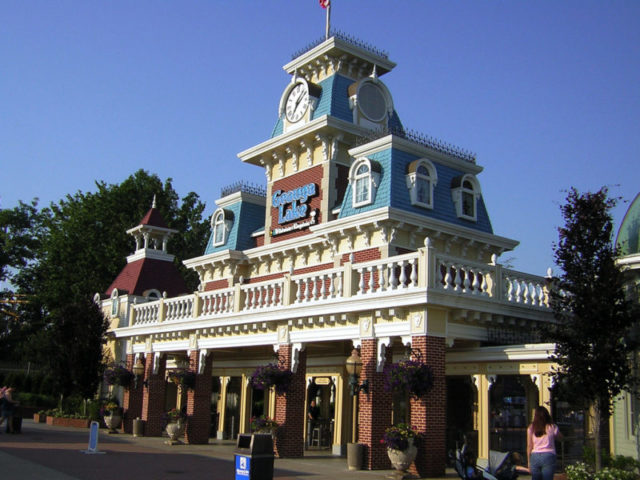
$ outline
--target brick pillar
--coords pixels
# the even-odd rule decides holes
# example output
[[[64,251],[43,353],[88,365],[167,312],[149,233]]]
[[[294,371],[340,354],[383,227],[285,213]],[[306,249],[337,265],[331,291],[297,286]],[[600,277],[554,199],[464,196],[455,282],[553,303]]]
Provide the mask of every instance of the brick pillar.
[[[146,354],[145,371],[145,378],[147,381],[147,386],[143,389],[142,412],[141,417],[145,422],[145,436],[161,436],[165,425],[165,421],[164,417],[165,411],[165,396],[166,384],[165,380],[166,362],[166,355],[162,354],[159,360],[158,372],[153,375],[153,370],[154,354]]]
[[[187,409],[188,421],[185,436],[186,442],[190,444],[207,444],[209,438],[211,423],[211,414],[210,410],[212,386],[211,364],[212,366],[211,355],[205,357],[204,369],[202,374],[196,373],[195,389],[187,391]],[[190,369],[198,373],[199,365],[199,351],[195,350],[190,352]]]
[[[134,381],[132,381],[128,388],[124,388],[123,403],[122,407],[124,411],[123,424],[123,431],[126,433],[133,433],[133,420],[136,418],[140,418],[142,413],[143,389],[143,382],[141,377],[138,382],[137,388],[134,387]],[[132,354],[127,354],[126,365],[127,369],[132,370],[135,363],[135,356]]]
[[[305,400],[306,351],[300,351],[297,369],[292,378],[288,391],[284,394],[276,394],[275,420],[280,426],[276,436],[275,452],[277,457],[302,457],[304,453],[304,424],[306,415]],[[280,345],[278,353],[280,365],[287,369],[291,369],[291,359],[292,345]]]
[[[370,469],[387,469],[391,468],[385,445],[380,442],[383,437],[385,429],[391,425],[392,401],[392,393],[384,390],[384,372],[376,372],[377,364],[377,339],[363,339],[361,343],[361,357],[363,364],[360,382],[366,379],[369,383],[369,393],[359,392],[359,443],[365,444],[365,458],[364,467]],[[391,362],[391,350],[387,349],[386,362]]]
[[[416,459],[409,471],[421,478],[443,476],[445,472],[446,460],[446,390],[445,367],[445,338],[430,336],[412,336],[412,349],[415,353],[419,351],[424,362],[432,368],[434,379],[433,389],[422,399],[410,399],[410,424],[421,433],[422,438],[418,445],[418,451]]]

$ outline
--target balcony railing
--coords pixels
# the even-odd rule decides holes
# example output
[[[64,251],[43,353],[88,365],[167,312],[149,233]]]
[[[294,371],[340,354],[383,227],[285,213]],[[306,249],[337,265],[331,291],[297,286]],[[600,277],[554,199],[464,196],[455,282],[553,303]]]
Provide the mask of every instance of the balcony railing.
[[[529,308],[549,310],[547,282],[546,278],[505,269],[500,264],[488,264],[437,253],[431,248],[421,248],[417,252],[378,260],[354,264],[347,263],[341,267],[295,275],[286,274],[277,279],[257,283],[237,284],[234,287],[148,302],[134,305],[130,326],[147,325],[165,322],[208,319],[236,314],[266,312],[295,306],[312,305],[353,298],[393,295],[431,290],[455,296],[472,297],[488,302],[520,305]]]

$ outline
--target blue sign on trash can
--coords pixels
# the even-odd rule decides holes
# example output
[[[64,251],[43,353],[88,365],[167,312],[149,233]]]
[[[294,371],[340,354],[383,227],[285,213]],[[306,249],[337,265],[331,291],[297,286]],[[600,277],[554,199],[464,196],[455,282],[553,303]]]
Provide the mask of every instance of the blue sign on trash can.
[[[235,472],[236,470],[235,480],[249,480],[250,476],[250,466],[251,458],[248,456],[235,454],[235,460],[236,458],[235,467]]]

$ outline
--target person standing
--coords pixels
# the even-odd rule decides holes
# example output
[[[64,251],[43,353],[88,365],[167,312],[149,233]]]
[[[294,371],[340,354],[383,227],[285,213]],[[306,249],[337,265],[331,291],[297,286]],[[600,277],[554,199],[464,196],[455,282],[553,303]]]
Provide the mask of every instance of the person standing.
[[[528,463],[532,480],[553,480],[556,461],[556,457],[555,440],[562,440],[562,435],[556,424],[553,423],[550,415],[547,409],[541,405],[535,408],[533,421],[529,426],[527,430],[527,449]]]
[[[13,424],[13,416],[15,403],[14,402],[11,393],[13,389],[9,387],[3,390],[0,411],[0,427],[6,419],[7,423],[7,433],[14,433]]]
[[[311,445],[312,433],[314,429],[317,425],[319,420],[320,414],[320,408],[316,404],[316,400],[311,400],[308,411],[308,445]]]

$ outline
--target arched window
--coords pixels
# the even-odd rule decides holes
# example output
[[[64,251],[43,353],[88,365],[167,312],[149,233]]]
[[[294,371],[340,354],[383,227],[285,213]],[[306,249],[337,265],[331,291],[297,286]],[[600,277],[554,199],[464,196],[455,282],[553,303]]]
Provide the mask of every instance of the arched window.
[[[454,178],[452,185],[452,194],[456,209],[457,216],[466,220],[477,221],[477,201],[480,195],[480,188],[477,180],[474,175],[467,174],[463,176]]]
[[[380,174],[372,169],[372,164],[367,158],[363,158],[356,161],[352,166],[350,170],[350,182],[352,186],[352,203],[353,207],[358,207],[371,204],[375,199]]]
[[[227,240],[230,229],[231,231],[232,221],[232,214],[219,207],[212,216],[211,223],[211,227],[213,232],[212,239],[212,246],[220,246],[225,244]]]
[[[431,209],[433,208],[433,191],[437,183],[437,171],[431,162],[425,159],[420,159],[409,164],[408,171],[406,178],[407,187],[409,191],[412,205],[415,205]]]
[[[118,316],[119,310],[119,293],[117,289],[118,288],[114,288],[111,295],[111,302],[112,300],[111,309],[111,316],[116,317],[114,316]]]

